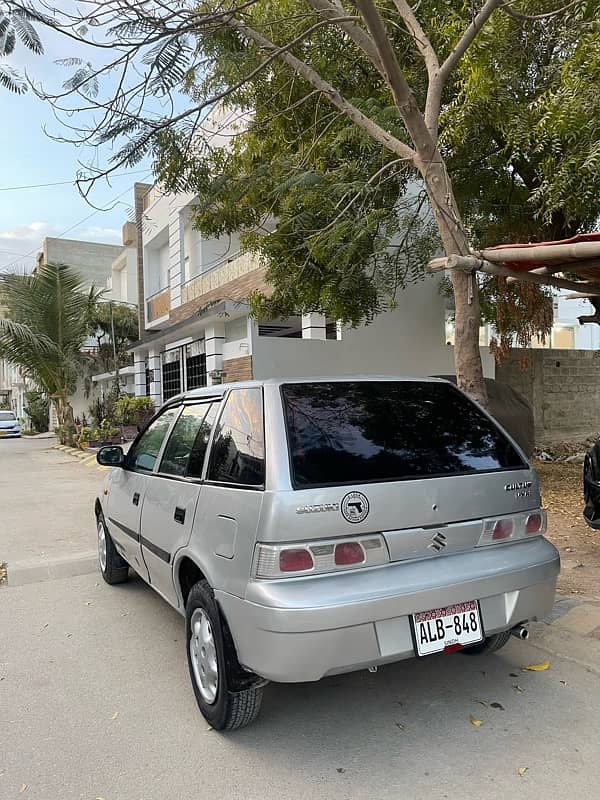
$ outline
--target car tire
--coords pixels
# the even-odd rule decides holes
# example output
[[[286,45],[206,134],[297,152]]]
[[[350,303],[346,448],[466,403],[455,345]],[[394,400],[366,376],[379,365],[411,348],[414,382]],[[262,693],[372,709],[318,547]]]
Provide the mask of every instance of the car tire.
[[[127,581],[129,572],[129,565],[117,551],[102,515],[97,515],[97,522],[98,544],[99,565],[102,576],[105,582],[111,585],[122,583]]]
[[[480,643],[463,649],[461,652],[466,655],[477,655],[493,653],[501,649],[507,644],[511,637],[511,631],[505,631],[486,638]]]
[[[211,588],[207,581],[203,580],[194,585],[190,591],[186,604],[186,650],[191,681],[198,706],[206,721],[216,730],[231,731],[248,725],[258,717],[262,701],[262,686],[236,687],[236,678],[242,670],[238,663],[230,633],[222,618]]]

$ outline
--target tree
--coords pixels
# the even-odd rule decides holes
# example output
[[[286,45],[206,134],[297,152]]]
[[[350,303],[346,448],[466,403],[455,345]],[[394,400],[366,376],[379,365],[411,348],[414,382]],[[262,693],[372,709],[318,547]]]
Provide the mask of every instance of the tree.
[[[32,390],[25,393],[25,397],[27,405],[24,409],[30,420],[33,430],[38,433],[42,433],[48,431],[49,423],[49,402],[46,396],[41,392],[36,390]]]
[[[131,355],[127,351],[128,346],[138,338],[138,318],[135,310],[125,304],[108,300],[98,302],[91,316],[89,323],[89,333],[97,340],[97,351],[91,360],[88,369],[90,375],[115,371],[115,391],[117,398],[121,391],[119,375],[119,370],[131,363]]]
[[[173,133],[180,152],[190,157],[198,153],[204,108],[220,99],[232,96],[257,77],[267,82],[278,64],[285,66],[291,84],[300,83],[305,99],[316,94],[346,118],[366,137],[422,181],[445,253],[463,255],[470,253],[469,235],[457,201],[440,129],[461,111],[448,102],[447,94],[465,55],[477,42],[482,31],[489,31],[492,18],[507,13],[525,25],[535,19],[550,20],[563,13],[576,31],[582,27],[581,9],[590,6],[596,14],[597,4],[574,1],[559,9],[549,11],[543,1],[527,0],[518,12],[506,0],[486,0],[477,11],[467,2],[450,2],[443,8],[425,4],[419,10],[420,19],[408,0],[386,0],[377,5],[371,0],[356,0],[355,6],[343,6],[340,0],[250,0],[198,7],[197,3],[141,4],[126,0],[92,3],[82,34],[82,17],[62,12],[47,20],[41,13],[39,19],[73,37],[117,54],[98,69],[82,61],[60,94],[39,93],[54,104],[57,113],[102,111],[101,120],[82,133],[82,140],[102,145],[125,137],[126,143],[113,157],[109,171],[137,163]],[[485,403],[485,392],[478,342],[480,311],[477,283],[472,274],[453,269],[451,276],[456,310],[456,370],[460,386]],[[340,90],[343,76],[338,65],[330,77],[331,63],[322,60],[317,45],[323,33],[340,56],[352,53],[354,68],[376,77],[382,101],[371,104],[370,97],[349,95]],[[214,43],[222,37],[231,37],[241,55],[225,77],[212,75]],[[149,95],[169,97],[178,85],[188,89],[191,99],[184,111],[161,114],[144,106]],[[117,72],[116,82],[111,78],[112,96],[102,99],[100,77]],[[88,25],[103,25],[103,37],[87,37]],[[250,72],[244,70],[246,52],[251,52],[255,65]],[[67,99],[77,97],[75,107]]]
[[[38,18],[27,7],[17,7],[11,2],[0,2],[0,60],[12,55],[18,41],[35,54],[40,54],[44,52],[42,43],[32,23]],[[22,95],[27,89],[27,82],[16,68],[6,63],[0,63],[0,85],[12,92]]]
[[[31,275],[6,274],[0,280],[0,304],[5,310],[7,319],[0,319],[0,356],[19,367],[55,405],[62,440],[68,440],[74,433],[73,410],[68,398],[74,393],[82,368],[82,347],[88,335],[89,324],[99,293],[93,289],[85,294],[79,274],[67,265],[42,265]]]

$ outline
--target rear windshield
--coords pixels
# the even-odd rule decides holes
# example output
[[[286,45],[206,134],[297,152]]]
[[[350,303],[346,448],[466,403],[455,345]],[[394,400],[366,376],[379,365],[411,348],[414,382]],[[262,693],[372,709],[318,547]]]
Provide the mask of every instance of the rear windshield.
[[[281,386],[288,433],[293,486],[299,489],[330,485],[367,483],[493,471],[526,467],[521,457],[504,435],[481,411],[453,386],[444,383],[380,381],[289,384]]]
[[[0,411],[0,421],[13,421],[17,418],[13,412],[4,411]]]

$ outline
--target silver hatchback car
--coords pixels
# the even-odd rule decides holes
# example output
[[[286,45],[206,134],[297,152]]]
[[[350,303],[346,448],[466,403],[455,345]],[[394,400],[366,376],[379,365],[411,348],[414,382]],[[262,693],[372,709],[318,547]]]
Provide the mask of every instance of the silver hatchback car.
[[[124,455],[120,446],[101,449],[97,461],[113,467],[95,504],[101,573],[110,585],[126,580],[130,566],[186,619],[186,654],[193,688],[201,712],[214,728],[231,730],[255,720],[267,681],[302,682],[409,658],[456,651],[473,654],[498,650],[513,633],[525,639],[528,621],[545,616],[552,607],[559,568],[558,552],[544,537],[546,522],[536,476],[518,447],[488,415],[451,384],[440,380],[355,377],[238,383],[196,390],[169,400]]]

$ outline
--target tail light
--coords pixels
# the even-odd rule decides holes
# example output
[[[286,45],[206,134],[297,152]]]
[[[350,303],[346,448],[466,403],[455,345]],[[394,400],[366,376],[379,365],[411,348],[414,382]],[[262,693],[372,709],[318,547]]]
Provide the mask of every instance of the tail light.
[[[347,539],[276,545],[259,543],[255,548],[254,574],[257,579],[267,579],[327,573],[368,566],[377,566],[389,562],[389,555],[383,536],[377,534]]]
[[[478,545],[488,545],[509,540],[517,540],[545,534],[547,526],[547,518],[545,510],[541,509],[532,512],[485,520],[483,524],[483,530]]]
[[[279,556],[279,568],[281,572],[297,572],[306,571],[312,569],[314,565],[312,554],[307,548],[291,548],[280,551]]]

